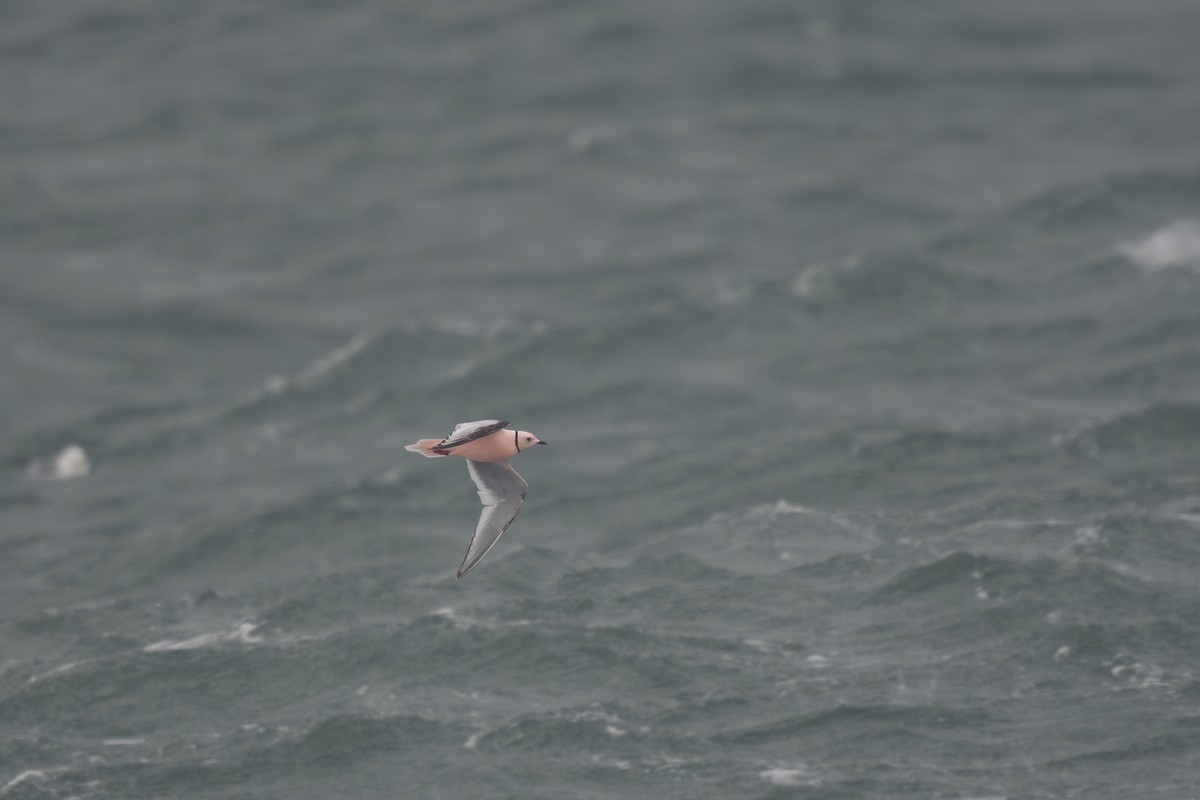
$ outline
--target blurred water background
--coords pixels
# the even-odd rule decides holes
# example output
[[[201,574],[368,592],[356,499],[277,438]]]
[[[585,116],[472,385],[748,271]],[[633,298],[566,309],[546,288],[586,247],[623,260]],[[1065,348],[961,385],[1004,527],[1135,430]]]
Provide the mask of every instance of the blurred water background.
[[[1198,798],[1200,790],[1200,6],[1192,0],[969,3],[472,0],[448,3],[6,0],[0,14],[0,798]],[[515,527],[464,581],[454,577],[479,511],[464,465],[406,454],[401,446],[466,420],[499,417],[552,443],[516,460],[531,489]],[[87,453],[88,474],[55,480],[54,455],[73,444]]]

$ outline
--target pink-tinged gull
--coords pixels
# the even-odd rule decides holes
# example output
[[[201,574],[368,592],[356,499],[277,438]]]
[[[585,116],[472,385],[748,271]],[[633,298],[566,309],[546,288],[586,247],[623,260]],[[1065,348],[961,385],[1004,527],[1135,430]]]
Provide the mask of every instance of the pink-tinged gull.
[[[530,432],[507,429],[508,421],[483,420],[457,424],[452,433],[442,439],[422,439],[404,449],[432,458],[456,455],[467,460],[468,470],[478,489],[478,493],[484,507],[464,560],[457,573],[459,579],[483,558],[513,522],[525,498],[528,484],[511,466],[509,459],[531,446],[547,444]]]

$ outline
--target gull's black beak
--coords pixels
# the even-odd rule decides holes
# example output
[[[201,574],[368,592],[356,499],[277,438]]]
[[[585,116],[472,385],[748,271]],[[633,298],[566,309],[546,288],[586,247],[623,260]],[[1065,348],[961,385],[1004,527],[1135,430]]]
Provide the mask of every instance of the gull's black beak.
[[[538,444],[541,445],[546,445],[547,443],[547,442],[539,440]]]

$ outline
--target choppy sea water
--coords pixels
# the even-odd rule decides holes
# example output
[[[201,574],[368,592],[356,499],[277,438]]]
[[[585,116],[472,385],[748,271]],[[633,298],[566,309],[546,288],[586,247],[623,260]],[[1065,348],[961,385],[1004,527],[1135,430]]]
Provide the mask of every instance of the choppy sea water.
[[[146,3],[9,3],[0,8],[0,542],[0,798],[600,798],[1196,798],[1200,796],[1200,124],[1194,2],[935,4],[780,2]],[[479,510],[462,463],[421,459],[401,447],[469,419],[506,418],[552,443],[516,459],[530,495],[512,530],[462,582],[454,578]],[[54,457],[70,445],[86,453],[74,476],[54,479]]]

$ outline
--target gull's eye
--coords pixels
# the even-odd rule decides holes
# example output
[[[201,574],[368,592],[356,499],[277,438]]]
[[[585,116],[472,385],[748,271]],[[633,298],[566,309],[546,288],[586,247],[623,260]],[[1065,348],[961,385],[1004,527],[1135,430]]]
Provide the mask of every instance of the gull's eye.
[[[532,441],[532,437],[528,436],[527,435],[526,440],[527,442]]]

